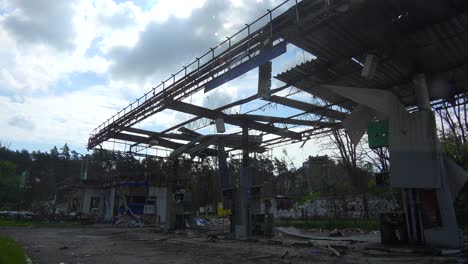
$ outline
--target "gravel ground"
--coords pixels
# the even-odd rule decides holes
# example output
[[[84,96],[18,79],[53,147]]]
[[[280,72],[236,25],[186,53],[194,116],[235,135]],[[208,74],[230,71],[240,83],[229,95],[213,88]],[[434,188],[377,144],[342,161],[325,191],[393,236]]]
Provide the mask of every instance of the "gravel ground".
[[[167,263],[175,264],[190,263],[202,263],[207,264],[218,263],[335,263],[468,263],[466,259],[459,256],[444,257],[422,256],[413,254],[395,253],[388,253],[377,250],[363,250],[370,246],[377,247],[381,246],[375,242],[363,243],[350,243],[322,241],[314,246],[307,244],[305,240],[283,237],[273,239],[259,238],[254,241],[238,241],[230,239],[226,236],[211,236],[201,231],[193,230],[172,233],[158,232],[153,228],[120,228],[101,226],[100,227],[32,228],[4,227],[0,228],[0,235],[11,237],[24,246],[26,250],[36,263],[52,264],[67,263]],[[341,256],[337,256],[331,250],[326,248],[330,243]]]

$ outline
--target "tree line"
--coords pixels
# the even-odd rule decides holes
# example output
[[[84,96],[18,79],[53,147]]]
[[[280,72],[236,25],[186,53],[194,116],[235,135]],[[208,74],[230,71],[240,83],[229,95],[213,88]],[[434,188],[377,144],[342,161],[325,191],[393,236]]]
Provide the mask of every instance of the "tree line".
[[[112,152],[104,150],[94,150],[90,155],[82,155],[70,149],[66,143],[61,148],[54,147],[48,152],[20,150],[12,150],[0,144],[0,209],[24,209],[31,208],[35,202],[53,199],[57,189],[85,182],[99,183],[106,180],[127,179],[143,179],[157,185],[165,185],[170,179],[177,180],[176,184],[188,187],[192,193],[193,204],[195,208],[220,201],[221,197],[219,174],[216,157],[210,157],[200,160],[182,159],[178,161],[177,172],[174,176],[174,163],[170,159],[155,157],[138,158],[124,152]],[[328,142],[326,148],[334,150],[330,156],[309,156],[301,166],[295,166],[285,150],[281,157],[251,154],[249,162],[252,168],[252,184],[269,183],[272,194],[288,196],[300,200],[313,196],[332,196],[350,194],[364,194],[375,191],[375,182],[372,172],[390,170],[388,149],[384,147],[371,150],[365,146],[365,141],[355,146],[345,130],[336,130],[325,136],[324,141]],[[444,153],[468,171],[468,121],[466,108],[467,98],[461,97],[452,102],[447,102],[435,109],[439,139]],[[239,169],[242,163],[238,156],[232,156],[228,159],[229,173],[234,185],[238,182]]]
[[[59,189],[82,183],[93,183],[98,184],[106,181],[125,180],[146,180],[153,184],[162,186],[166,185],[168,180],[174,179],[177,185],[187,186],[192,193],[194,207],[203,206],[219,202],[221,198],[220,182],[217,162],[217,157],[209,157],[202,160],[179,159],[176,173],[174,177],[174,162],[169,159],[149,156],[142,158],[137,158],[130,154],[121,152],[113,152],[105,150],[95,150],[89,155],[81,155],[64,144],[61,148],[53,147],[49,152],[20,150],[15,151],[0,145],[0,209],[30,209],[35,202],[52,200]],[[319,192],[325,195],[333,195],[339,193],[347,193],[355,191],[347,177],[344,165],[327,156],[310,157],[297,169],[285,151],[282,157],[270,157],[263,155],[252,155],[249,159],[252,169],[252,184],[262,184],[267,181],[271,187],[271,194],[287,196],[298,199],[312,192]],[[237,184],[241,161],[232,155],[228,160],[229,171],[233,184]]]

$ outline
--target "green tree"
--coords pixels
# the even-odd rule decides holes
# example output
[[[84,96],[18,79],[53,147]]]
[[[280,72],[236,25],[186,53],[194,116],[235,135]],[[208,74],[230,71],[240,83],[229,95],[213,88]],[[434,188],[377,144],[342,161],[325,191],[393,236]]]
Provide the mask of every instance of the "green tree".
[[[0,207],[6,207],[10,204],[17,204],[20,198],[19,194],[20,188],[20,177],[16,173],[16,165],[9,161],[0,161]]]
[[[60,157],[65,160],[70,160],[70,150],[66,142],[63,147],[59,150],[61,150]]]
[[[71,153],[71,159],[74,160],[80,160],[80,154],[74,150],[72,150]]]
[[[53,158],[57,158],[59,157],[59,153],[57,148],[55,145],[50,151],[50,156],[55,157]]]

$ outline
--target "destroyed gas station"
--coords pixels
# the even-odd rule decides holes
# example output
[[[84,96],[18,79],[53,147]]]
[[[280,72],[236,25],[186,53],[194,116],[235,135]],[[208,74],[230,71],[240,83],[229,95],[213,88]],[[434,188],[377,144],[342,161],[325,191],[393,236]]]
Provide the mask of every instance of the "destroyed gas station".
[[[217,208],[203,208],[204,213],[212,212],[223,226],[222,231],[208,237],[213,241],[227,240],[254,248],[269,244],[278,246],[285,237],[306,240],[292,243],[302,249],[312,247],[335,257],[343,257],[352,244],[366,242],[363,237],[337,237],[309,234],[299,229],[274,226],[278,207],[291,208],[291,199],[273,191],[270,183],[257,174],[252,161],[255,156],[291,144],[303,144],[335,131],[347,132],[351,145],[366,144],[370,149],[388,148],[390,169],[373,173],[378,182],[398,191],[401,208],[378,213],[379,233],[374,236],[373,245],[385,245],[366,250],[385,258],[393,252],[404,252],[406,258],[416,250],[439,249],[438,253],[462,253],[466,246],[453,203],[468,180],[468,174],[464,168],[445,155],[440,145],[438,128],[442,122],[435,113],[461,102],[466,105],[468,93],[468,6],[465,1],[347,0],[288,0],[263,15],[203,54],[106,120],[90,133],[87,149],[92,150],[118,151],[137,157],[152,157],[171,161],[170,173],[161,178],[146,178],[141,175],[123,175],[107,178],[104,184],[76,184],[69,205],[79,211],[90,212],[95,206],[99,215],[110,222],[119,214],[128,214],[137,227],[141,221],[167,235],[182,232],[201,232],[191,224],[196,213],[191,206],[190,173],[181,166],[186,159],[202,167],[205,158],[215,159],[219,186],[214,186],[221,195]],[[258,71],[257,79],[244,98],[211,108],[190,100],[194,95],[211,93],[253,70]],[[273,74],[278,58],[293,46],[311,54],[312,58],[278,74]],[[183,122],[157,130],[142,129],[139,125],[166,112],[183,114],[188,117]],[[246,262],[278,259],[278,263],[288,263],[288,256],[297,253],[288,247],[278,252],[243,258]],[[235,156],[239,159],[242,168],[234,175],[227,161]],[[295,114],[288,115],[270,108],[265,111],[265,104],[293,109]],[[155,239],[144,237],[154,243],[168,243],[171,238],[164,236]],[[308,258],[298,258],[289,263],[306,263]],[[292,89],[301,92],[302,98],[292,96]],[[398,243],[398,250],[390,247]],[[424,258],[413,261],[428,261]]]
[[[249,158],[252,153],[263,152],[278,145],[303,141],[330,130],[346,129],[355,145],[359,142],[371,123],[376,127],[369,136],[369,144],[389,147],[390,157],[389,185],[401,189],[404,208],[404,221],[409,245],[422,244],[456,249],[463,247],[463,238],[458,227],[452,202],[466,179],[466,172],[452,161],[445,158],[439,146],[436,131],[436,121],[432,110],[457,97],[466,96],[468,43],[465,35],[467,18],[464,3],[455,1],[301,1],[279,15],[275,8],[255,21],[179,71],[107,120],[95,130],[89,140],[88,149],[99,147],[103,142],[112,140],[128,146],[127,150],[137,154],[157,146],[171,150],[169,158],[175,160],[184,154],[194,158],[217,156],[224,205],[233,211],[231,228],[237,239],[246,239],[252,235],[252,221],[267,221],[269,207],[263,206],[270,195],[263,184],[254,184],[252,180],[255,176],[249,170]],[[246,73],[258,67],[258,88],[249,97],[212,109],[189,103],[186,99],[195,93],[206,93]],[[315,58],[278,75],[272,76],[272,60],[285,52],[288,42],[312,54]],[[134,126],[151,116],[168,109],[193,115],[191,119],[161,131],[145,131]],[[302,114],[286,117],[264,114],[232,113],[229,109],[256,100],[271,102],[300,110]],[[174,166],[175,175],[167,180],[166,215],[165,224],[168,229],[174,229],[179,218],[176,197],[178,185],[177,161]],[[236,184],[229,177],[226,164],[227,153],[242,150],[242,169]],[[327,105],[316,105],[277,94],[292,86],[324,100]],[[216,126],[216,134],[204,134],[197,132],[203,126]],[[272,78],[283,82],[284,86],[272,89]],[[226,124],[237,127],[237,131],[226,134]],[[186,125],[202,120],[207,120],[189,130]],[[252,215],[263,214],[261,219]],[[260,25],[266,18],[267,24]]]

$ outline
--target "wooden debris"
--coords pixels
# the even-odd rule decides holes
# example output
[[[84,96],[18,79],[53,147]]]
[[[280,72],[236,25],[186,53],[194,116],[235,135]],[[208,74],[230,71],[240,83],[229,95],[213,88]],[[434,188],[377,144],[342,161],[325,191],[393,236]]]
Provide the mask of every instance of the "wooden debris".
[[[285,250],[284,250],[280,257],[283,258],[284,258],[289,254],[289,250],[287,249]]]
[[[408,249],[394,249],[390,248],[374,247],[367,247],[361,252],[365,255],[374,256],[393,256],[397,257],[408,256],[413,256],[418,255],[414,250]]]
[[[272,255],[261,255],[259,256],[252,257],[246,258],[244,259],[246,260],[257,260],[262,259],[275,257]]]
[[[308,242],[304,242],[296,241],[297,242],[293,242],[292,245],[292,246],[301,247],[309,247],[316,246],[312,243],[307,241]]]
[[[171,238],[171,236],[166,236],[168,237],[158,238],[154,239],[154,241],[165,241]]]
[[[365,250],[361,252],[365,255],[374,256],[385,256],[389,255],[389,253],[381,251],[373,250]]]
[[[337,256],[341,256],[341,254],[335,249],[329,245],[328,244],[328,249],[329,249]]]
[[[283,241],[279,240],[269,239],[271,240],[267,240],[266,243],[268,244],[275,245],[279,245],[283,244]]]
[[[344,241],[323,241],[319,240],[315,241],[313,240],[311,240],[308,242],[314,244],[312,245],[326,246],[330,245],[336,249],[342,250],[346,250],[349,249],[350,242]]]
[[[392,251],[388,248],[380,247],[365,247],[364,250],[370,250],[379,251],[387,253],[389,253]]]
[[[330,246],[325,247],[323,246],[315,246],[318,248],[324,251],[324,252],[328,252],[330,254],[328,255],[335,256],[341,256],[341,254],[336,250]]]
[[[281,234],[287,235],[302,238],[313,240],[317,240],[336,241],[359,242],[366,242],[368,241],[364,239],[345,237],[321,237],[309,235],[305,233],[301,230],[291,227],[287,228],[283,227],[276,227],[273,229]]]

